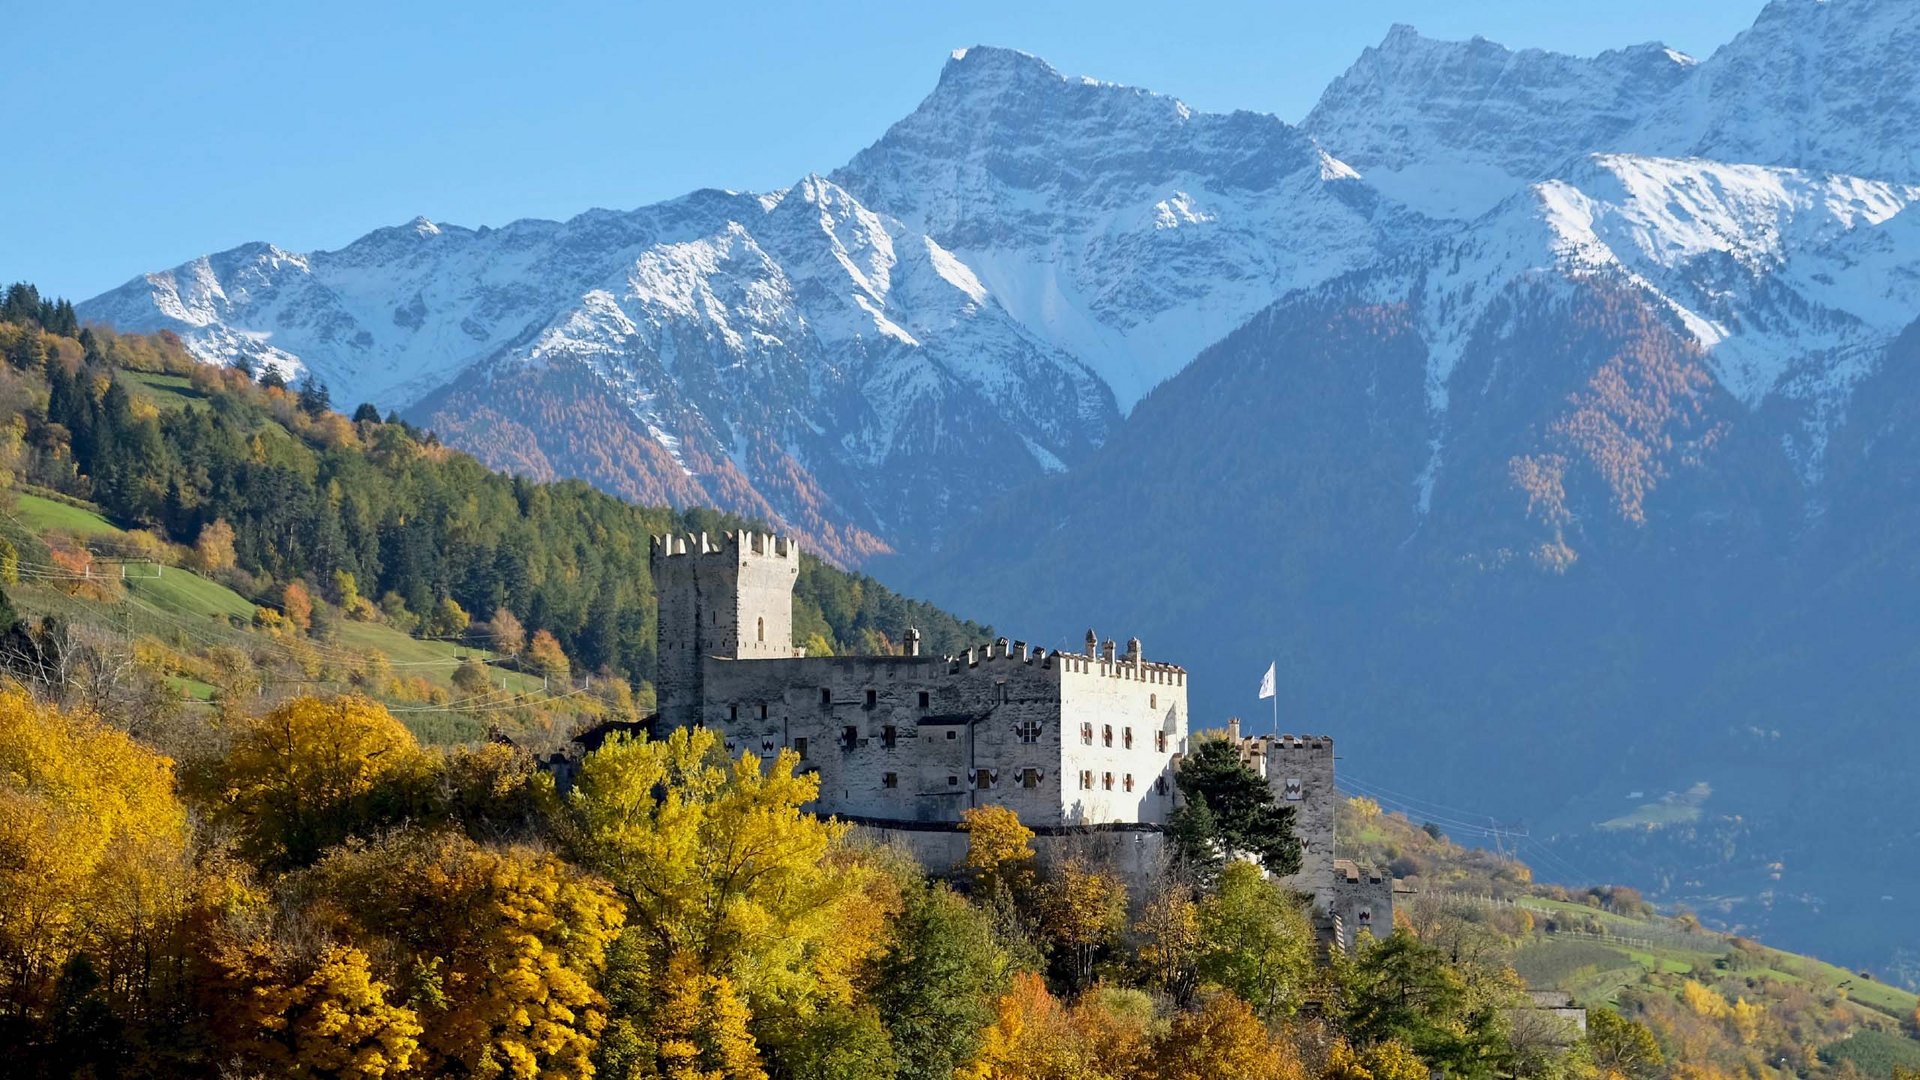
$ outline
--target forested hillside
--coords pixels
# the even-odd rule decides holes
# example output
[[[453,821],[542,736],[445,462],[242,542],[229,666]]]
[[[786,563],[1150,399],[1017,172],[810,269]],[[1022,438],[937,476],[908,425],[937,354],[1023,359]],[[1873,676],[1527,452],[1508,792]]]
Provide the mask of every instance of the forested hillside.
[[[47,591],[120,593],[151,606],[146,580],[194,581],[230,597],[251,626],[320,653],[350,653],[378,627],[392,636],[455,644],[524,674],[618,681],[638,692],[644,710],[654,661],[654,610],[647,537],[676,530],[718,532],[745,524],[714,513],[635,507],[578,482],[538,483],[494,473],[423,432],[361,403],[350,418],[335,411],[325,386],[309,382],[293,389],[271,377],[197,363],[168,335],[125,335],[76,325],[71,304],[42,300],[29,285],[9,289],[0,330],[0,428],[11,503],[7,526],[28,583]],[[805,556],[796,593],[796,637],[813,651],[884,650],[909,624],[920,627],[931,649],[954,649],[986,637],[987,631]],[[202,624],[198,636],[228,628]]]

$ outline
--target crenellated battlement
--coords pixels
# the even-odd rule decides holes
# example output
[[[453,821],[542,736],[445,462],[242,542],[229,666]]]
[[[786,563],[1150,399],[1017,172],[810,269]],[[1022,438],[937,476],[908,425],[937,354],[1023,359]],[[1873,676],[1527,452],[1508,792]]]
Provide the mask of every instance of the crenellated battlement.
[[[950,673],[977,667],[984,663],[1018,663],[1075,674],[1089,674],[1156,685],[1185,686],[1186,670],[1179,665],[1147,661],[1142,658],[1139,638],[1131,639],[1125,655],[1116,655],[1116,645],[1110,639],[1101,650],[1089,631],[1088,652],[1074,653],[1029,646],[1027,642],[1000,638],[993,642],[945,657]]]
[[[1332,755],[1334,748],[1333,737],[1322,735],[1308,735],[1282,734],[1277,736],[1261,736],[1254,740],[1254,752],[1274,756],[1303,756]]]
[[[657,560],[677,557],[730,556],[740,560],[749,557],[797,560],[799,552],[798,542],[791,537],[748,530],[720,533],[717,537],[707,532],[650,536],[650,559]]]

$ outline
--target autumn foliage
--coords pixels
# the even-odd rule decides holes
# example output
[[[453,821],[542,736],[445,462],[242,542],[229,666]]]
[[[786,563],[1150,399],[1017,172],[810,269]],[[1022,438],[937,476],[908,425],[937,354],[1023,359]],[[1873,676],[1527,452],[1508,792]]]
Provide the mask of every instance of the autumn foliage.
[[[1779,1017],[1701,983],[1684,987],[1671,1026],[1597,1013],[1592,1037],[1573,1047],[1523,1047],[1504,1018],[1521,1000],[1510,968],[1452,955],[1404,928],[1320,964],[1302,900],[1247,861],[1127,879],[1090,844],[1043,860],[1030,830],[1003,807],[967,815],[968,856],[942,880],[807,809],[819,786],[791,751],[729,759],[711,730],[611,739],[583,760],[565,794],[526,755],[502,743],[444,749],[422,746],[383,706],[361,697],[303,698],[233,722],[217,745],[182,769],[101,718],[59,710],[9,688],[0,695],[0,1015],[23,1075],[581,1080],[1425,1080],[1436,1072],[1466,1080],[1718,1080],[1719,1072],[1669,1064],[1704,1025],[1763,1042],[1779,1037]]]

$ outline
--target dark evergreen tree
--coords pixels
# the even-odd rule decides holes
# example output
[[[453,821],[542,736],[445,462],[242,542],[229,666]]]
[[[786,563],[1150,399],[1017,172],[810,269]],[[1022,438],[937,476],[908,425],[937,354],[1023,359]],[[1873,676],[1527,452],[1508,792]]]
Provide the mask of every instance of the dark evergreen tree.
[[[1242,760],[1238,746],[1226,739],[1204,739],[1180,762],[1175,777],[1187,804],[1176,812],[1172,832],[1181,856],[1202,867],[1237,854],[1254,855],[1270,873],[1283,876],[1297,871],[1301,863],[1300,845],[1294,831],[1295,808],[1276,803],[1267,781]]]

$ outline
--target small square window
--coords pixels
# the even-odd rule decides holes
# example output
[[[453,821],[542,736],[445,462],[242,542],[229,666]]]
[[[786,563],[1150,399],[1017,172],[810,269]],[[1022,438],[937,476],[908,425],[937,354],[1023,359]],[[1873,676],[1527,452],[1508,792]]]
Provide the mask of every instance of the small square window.
[[[1021,742],[1031,744],[1039,742],[1042,729],[1041,723],[1036,720],[1027,720],[1016,726],[1015,731]]]
[[[1032,789],[1039,787],[1040,774],[1038,769],[1031,767],[1022,769],[1020,783],[1023,788]]]
[[[947,777],[947,782],[950,787],[957,787],[959,783],[959,779],[957,775],[949,774]]]
[[[887,789],[897,789],[899,784],[897,772],[885,772],[883,775],[883,787]]]
[[[946,732],[946,739],[950,741],[957,740],[957,729],[949,728]]]
[[[990,790],[994,785],[994,775],[991,770],[980,769],[975,771],[975,787],[980,790]]]
[[[884,725],[882,728],[882,740],[884,748],[891,750],[895,748],[897,739],[897,728],[893,725]]]

